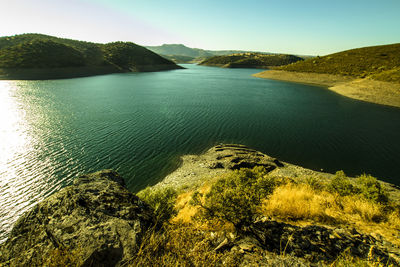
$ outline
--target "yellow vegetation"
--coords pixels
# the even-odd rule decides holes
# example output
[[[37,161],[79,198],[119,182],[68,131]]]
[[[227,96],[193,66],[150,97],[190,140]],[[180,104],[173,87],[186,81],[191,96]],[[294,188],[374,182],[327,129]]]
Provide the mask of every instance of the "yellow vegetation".
[[[314,190],[308,184],[287,184],[276,188],[270,198],[264,200],[260,209],[262,214],[278,218],[283,221],[287,221],[301,223],[307,222],[354,227],[366,233],[379,234],[391,241],[398,244],[400,243],[396,238],[396,234],[400,229],[400,214],[395,211],[388,212],[386,207],[381,204],[370,201],[364,198],[359,195],[343,196],[325,191]]]

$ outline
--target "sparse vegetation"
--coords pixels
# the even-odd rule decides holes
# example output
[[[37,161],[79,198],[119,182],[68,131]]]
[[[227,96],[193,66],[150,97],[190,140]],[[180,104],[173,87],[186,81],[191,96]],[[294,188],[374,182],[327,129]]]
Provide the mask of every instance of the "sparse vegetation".
[[[243,260],[240,253],[225,250],[218,252],[214,247],[225,238],[215,236],[233,233],[263,216],[296,225],[312,224],[321,225],[331,225],[337,227],[352,225],[361,231],[368,233],[378,233],[396,244],[395,236],[399,230],[400,214],[394,205],[388,201],[376,201],[381,198],[376,196],[387,195],[374,177],[363,175],[355,179],[349,178],[342,171],[338,172],[329,183],[314,177],[306,177],[303,181],[269,175],[262,166],[251,169],[241,169],[211,180],[195,191],[182,192],[176,197],[175,208],[178,214],[170,219],[170,223],[159,230],[153,230],[147,234],[137,256],[130,261],[133,266],[146,265],[164,265],[176,264],[184,266],[196,266],[229,264],[234,265],[240,264]],[[355,264],[361,266],[388,266],[381,262],[377,262],[375,258],[358,258],[344,253],[333,262],[331,266],[351,266]],[[164,193],[152,193],[149,188],[139,193],[143,199],[156,199],[155,203],[168,202],[170,211],[172,205],[172,199],[167,189]],[[257,257],[264,258],[256,253]],[[162,197],[153,197],[157,195]]]
[[[356,77],[363,78],[369,77],[373,79],[384,81],[400,83],[399,66],[400,68],[400,44],[390,44],[392,45],[387,45],[359,48],[332,54],[326,56],[313,58],[278,68],[278,69],[288,71],[303,72],[322,73]]]

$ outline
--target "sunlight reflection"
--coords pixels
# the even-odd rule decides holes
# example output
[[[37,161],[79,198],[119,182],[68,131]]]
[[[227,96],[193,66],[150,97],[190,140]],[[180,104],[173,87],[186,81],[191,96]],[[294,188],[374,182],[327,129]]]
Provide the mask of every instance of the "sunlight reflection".
[[[19,193],[18,187],[22,183],[21,174],[15,166],[23,166],[26,160],[23,155],[28,152],[31,141],[28,132],[28,126],[25,119],[25,111],[18,106],[16,93],[18,88],[15,82],[5,81],[0,81],[0,188],[1,192],[0,197],[0,202],[2,206],[0,210],[0,242],[5,240],[1,240],[4,236],[4,232],[8,230],[15,220],[19,217],[21,210],[15,208],[20,201],[27,201],[28,195]]]
[[[25,117],[23,110],[19,109],[15,99],[15,93],[16,87],[15,83],[7,81],[0,81],[0,173],[4,172],[8,162],[15,157],[16,153],[26,149],[26,146],[29,142],[26,132],[26,126],[23,118]]]

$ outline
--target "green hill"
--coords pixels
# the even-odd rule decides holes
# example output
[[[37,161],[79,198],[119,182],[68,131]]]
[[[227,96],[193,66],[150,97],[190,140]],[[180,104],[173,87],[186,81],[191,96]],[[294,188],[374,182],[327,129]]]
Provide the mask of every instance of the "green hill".
[[[9,47],[0,50],[0,68],[33,68],[70,67],[83,66],[85,63],[84,54],[70,46],[48,40],[44,41],[40,40],[35,40],[23,43]]]
[[[100,44],[61,38],[39,34],[23,34],[19,35],[6,37],[0,37],[0,79],[39,79],[68,78],[120,72],[143,71],[155,71],[181,68],[172,62],[164,58],[145,48],[129,42],[118,42],[106,44]]]
[[[400,83],[400,44],[390,44],[392,45],[387,45],[359,48],[336,53],[321,57],[317,57],[278,68],[285,71],[304,72],[332,74],[346,76],[351,76],[361,78],[367,77],[378,80]]]
[[[280,66],[303,60],[302,58],[293,55],[271,54],[249,53],[240,53],[236,54],[221,56],[215,56],[205,60],[200,63],[200,65],[215,66],[230,68],[268,68],[274,66]]]

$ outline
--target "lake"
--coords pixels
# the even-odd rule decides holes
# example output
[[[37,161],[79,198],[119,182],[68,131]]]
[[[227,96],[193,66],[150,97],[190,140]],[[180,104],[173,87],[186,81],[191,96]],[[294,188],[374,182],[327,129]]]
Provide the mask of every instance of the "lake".
[[[32,206],[71,182],[76,175],[108,168],[115,169],[123,175],[131,191],[136,191],[155,183],[179,165],[179,157],[184,154],[201,152],[218,143],[239,143],[249,146],[281,160],[313,169],[331,172],[342,170],[349,175],[368,173],[387,181],[400,185],[400,109],[376,105],[346,98],[320,87],[260,79],[250,75],[261,70],[249,69],[228,69],[190,65],[182,65],[188,69],[161,72],[116,74],[74,79],[38,81],[0,81],[0,241],[4,239],[18,217]]]

